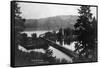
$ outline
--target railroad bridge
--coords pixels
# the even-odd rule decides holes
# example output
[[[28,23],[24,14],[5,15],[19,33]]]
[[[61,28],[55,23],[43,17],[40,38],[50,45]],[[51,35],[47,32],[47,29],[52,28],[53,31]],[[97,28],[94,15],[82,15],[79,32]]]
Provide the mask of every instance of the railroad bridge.
[[[74,52],[69,49],[62,46],[58,44],[57,44],[54,42],[50,40],[40,36],[39,38],[40,38],[48,42],[49,45],[57,49],[65,54],[69,56],[73,59],[74,62],[76,62],[78,58],[78,54]]]

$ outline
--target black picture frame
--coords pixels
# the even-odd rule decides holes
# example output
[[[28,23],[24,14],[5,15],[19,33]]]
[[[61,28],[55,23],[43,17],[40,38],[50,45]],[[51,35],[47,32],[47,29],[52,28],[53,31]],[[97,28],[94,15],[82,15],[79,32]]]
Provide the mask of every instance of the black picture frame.
[[[95,61],[87,62],[82,62],[68,63],[53,63],[43,64],[39,64],[33,65],[35,64],[31,65],[33,64],[25,65],[16,65],[16,64],[15,61],[16,63],[15,56],[15,50],[16,46],[14,45],[16,45],[15,36],[16,35],[15,28],[15,22],[14,24],[15,20],[15,15],[14,17],[15,13],[15,6],[16,8],[15,4],[16,2],[23,3],[31,3],[44,4],[57,5],[64,5],[77,6],[85,6],[96,7],[96,15],[97,19],[96,17],[97,23],[98,26],[98,6],[96,5],[88,5],[76,4],[72,4],[58,3],[44,2],[28,1],[13,1],[9,2],[11,3],[10,7],[11,5],[11,52],[10,50],[11,54],[11,67],[22,67],[33,66],[37,66],[50,65],[54,65],[67,64],[71,64],[84,63],[88,63],[97,62],[98,60],[98,44],[96,46],[96,50],[97,48],[96,53],[97,56]],[[96,27],[97,31],[99,30],[97,28],[99,27]],[[97,36],[99,35],[95,36],[98,38]],[[96,41],[98,42],[98,40]],[[48,41],[48,40],[47,39],[47,41]],[[64,52],[65,52],[65,51],[64,50]]]

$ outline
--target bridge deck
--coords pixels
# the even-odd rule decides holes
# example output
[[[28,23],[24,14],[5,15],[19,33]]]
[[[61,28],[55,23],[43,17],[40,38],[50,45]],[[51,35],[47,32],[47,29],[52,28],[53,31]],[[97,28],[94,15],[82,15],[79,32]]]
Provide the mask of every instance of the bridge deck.
[[[57,44],[54,42],[48,39],[46,39],[42,37],[39,38],[43,39],[48,42],[49,45],[55,48],[68,55],[71,57],[78,58],[78,54],[77,54],[74,52],[58,44]]]

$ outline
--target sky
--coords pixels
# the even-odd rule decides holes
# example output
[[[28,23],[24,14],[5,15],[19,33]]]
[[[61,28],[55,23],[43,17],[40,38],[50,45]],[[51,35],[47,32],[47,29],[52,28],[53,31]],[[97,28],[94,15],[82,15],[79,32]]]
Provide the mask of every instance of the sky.
[[[78,12],[77,8],[78,10],[80,6],[70,5],[63,5],[51,4],[47,4],[33,3],[21,3],[23,2],[19,3],[20,8],[21,6],[20,11],[22,12],[21,16],[26,19],[36,19],[49,17],[63,15],[78,15]],[[96,16],[96,7],[91,7],[91,13],[93,13],[93,16]]]

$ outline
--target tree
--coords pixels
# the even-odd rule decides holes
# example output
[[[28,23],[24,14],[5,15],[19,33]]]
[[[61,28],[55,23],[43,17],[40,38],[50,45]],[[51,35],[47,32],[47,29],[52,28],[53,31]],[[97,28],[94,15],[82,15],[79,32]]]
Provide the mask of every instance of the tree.
[[[67,43],[69,46],[70,44],[73,40],[73,29],[69,28],[65,28],[64,31],[64,43],[65,45]]]
[[[53,51],[50,49],[46,49],[46,51],[42,56],[44,57],[42,57],[44,61],[48,61],[50,64],[51,62],[51,64],[56,62],[56,57],[53,57]]]
[[[15,38],[15,45],[18,45],[19,43],[19,39],[21,38],[20,35],[21,37],[20,32],[22,32],[23,31],[25,27],[24,26],[25,19],[24,19],[20,16],[21,12],[20,11],[20,7],[19,7],[17,2],[13,2],[12,5],[13,3],[12,7],[12,11],[13,15],[11,16],[13,16],[12,29],[15,31],[13,31],[15,35],[14,34]]]
[[[25,19],[24,19],[20,16],[21,12],[20,11],[20,7],[19,7],[17,2],[14,2],[14,18],[15,22],[14,20],[14,25],[16,33],[23,31],[25,27],[24,26]]]
[[[24,47],[25,48],[26,48],[29,42],[28,40],[29,40],[26,33],[22,33],[24,34],[21,34],[20,45]]]
[[[22,38],[21,33],[24,29],[25,28],[24,25],[25,19],[24,19],[19,15],[21,14],[19,4],[18,6],[19,3],[14,1],[10,4],[12,5],[11,8],[11,13],[12,13],[11,17],[12,25],[11,23],[12,27],[12,42],[13,40],[12,45],[13,49],[14,47],[15,55],[19,54],[18,45],[20,44],[21,40],[20,39]],[[14,45],[14,46],[13,47],[13,45]]]
[[[58,33],[57,34],[57,41],[61,44],[59,45],[63,45],[63,39],[64,35],[63,30],[64,29],[60,28]]]
[[[75,28],[75,33],[78,37],[77,44],[76,42],[75,48],[76,48],[75,52],[79,53],[79,56],[82,61],[83,58],[84,62],[87,61],[95,61],[93,60],[92,60],[94,56],[94,52],[97,52],[95,50],[96,46],[95,48],[96,44],[95,45],[96,39],[95,41],[96,37],[96,29],[97,31],[96,26],[93,25],[96,25],[97,22],[96,22],[95,18],[92,18],[92,13],[90,11],[90,6],[84,5],[83,5],[79,8],[81,9],[78,9],[80,16],[79,14],[79,19],[77,19],[77,24],[76,22],[74,26]]]

